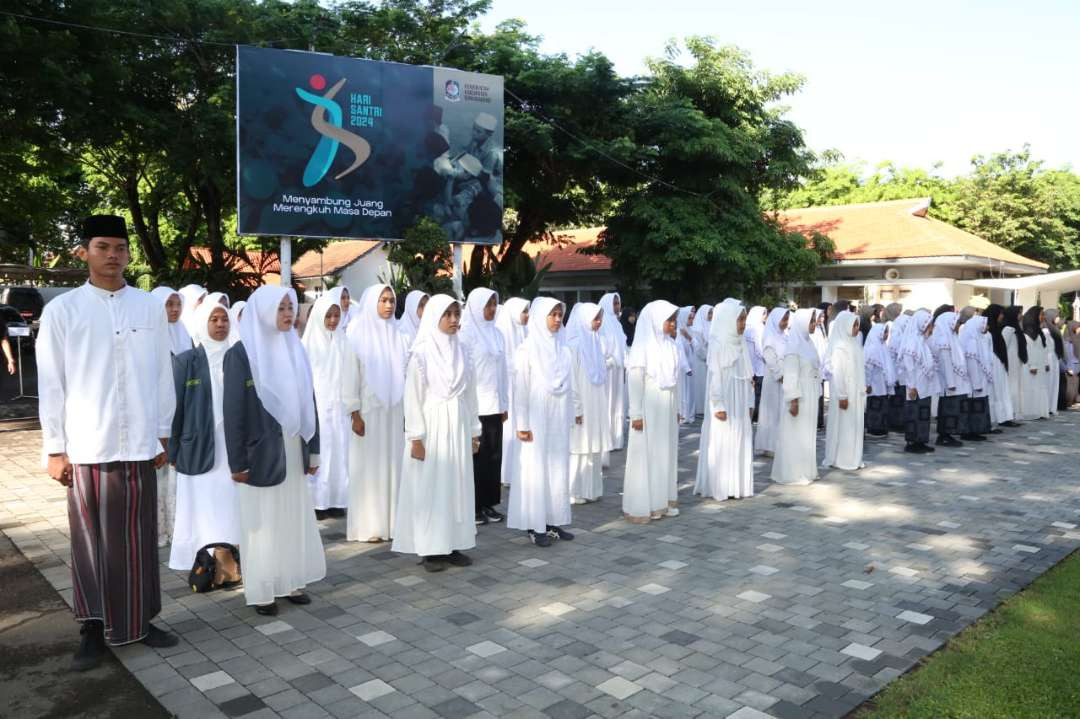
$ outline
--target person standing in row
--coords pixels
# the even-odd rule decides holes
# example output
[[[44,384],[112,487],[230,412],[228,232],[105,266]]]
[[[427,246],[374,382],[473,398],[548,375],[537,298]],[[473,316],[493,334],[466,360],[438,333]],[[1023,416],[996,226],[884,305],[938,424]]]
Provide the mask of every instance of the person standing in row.
[[[122,217],[97,214],[84,220],[76,255],[88,264],[89,282],[48,302],[43,312],[36,344],[42,448],[49,476],[67,488],[74,616],[81,625],[81,643],[71,665],[76,672],[98,667],[107,647],[140,641],[154,647],[176,646],[178,639],[149,623],[161,610],[157,536],[156,468],[164,467],[175,404],[168,323],[160,300],[126,284],[123,273],[130,259],[126,226]]]
[[[403,313],[397,324],[398,329],[403,337],[406,347],[410,347],[417,334],[419,327],[429,296],[421,290],[412,290],[406,296]]]
[[[1071,408],[1076,404],[1080,395],[1080,321],[1070,321],[1066,324],[1065,341],[1066,366],[1065,379],[1066,384],[1065,401],[1066,408]]]
[[[623,492],[623,513],[629,522],[639,523],[678,515],[677,502],[678,427],[683,361],[676,340],[678,307],[667,301],[657,300],[645,305],[639,316],[634,341],[626,360],[630,424]]]
[[[941,383],[934,354],[928,342],[928,337],[934,328],[930,313],[921,308],[913,316],[906,330],[901,353],[907,392],[905,407],[905,452],[922,454],[935,451],[929,444],[932,397],[941,393]]]
[[[578,504],[597,501],[603,494],[602,453],[611,451],[610,421],[606,388],[608,361],[604,354],[599,335],[603,312],[596,303],[580,302],[574,306],[567,324],[567,344],[572,352],[574,386],[578,388],[582,420],[573,427],[570,440],[571,466],[571,503]]]
[[[515,433],[513,392],[514,384],[514,360],[518,349],[525,340],[529,316],[529,301],[516,297],[508,300],[498,310],[495,322],[503,341],[504,355],[507,367],[507,401],[508,417],[503,427],[502,456],[500,475],[504,486],[511,486],[520,472],[520,453],[521,445]]]
[[[197,333],[197,322],[195,319],[195,313],[199,306],[205,299],[208,292],[203,286],[196,284],[189,284],[182,287],[178,291],[182,298],[182,312],[179,320],[183,324],[188,335],[193,339]]]
[[[707,395],[705,404],[694,493],[721,501],[731,498],[753,497],[753,448],[754,376],[748,343],[743,338],[747,325],[747,313],[743,305],[735,301],[726,301],[714,307],[714,318],[710,328]]]
[[[776,451],[772,465],[771,480],[780,484],[809,484],[818,478],[816,454],[816,410],[822,385],[820,358],[811,336],[820,330],[815,309],[800,309],[795,313],[790,325],[784,352],[783,377],[783,389],[784,411],[780,418]]]
[[[786,307],[777,307],[769,312],[763,337],[762,350],[764,369],[760,402],[757,412],[757,431],[754,441],[755,452],[771,457],[775,451],[780,418],[784,410],[782,379],[783,375],[783,361],[791,312]]]
[[[319,469],[310,485],[316,519],[345,516],[349,497],[349,478],[348,451],[351,431],[349,414],[343,402],[343,388],[355,385],[356,364],[341,324],[343,315],[341,297],[343,288],[335,288],[316,299],[312,308],[301,340],[311,364],[320,431],[320,462]]]
[[[461,314],[460,332],[455,332],[454,343],[461,342],[470,358],[475,386],[475,397],[482,429],[479,449],[473,456],[473,467],[475,510],[475,523],[502,522],[505,517],[494,508],[501,503],[503,426],[508,417],[508,371],[503,338],[495,324],[495,317],[498,306],[498,294],[489,288],[475,288],[469,294],[463,314],[459,305],[457,311]]]
[[[987,333],[992,352],[990,359],[992,378],[990,383],[989,406],[992,424],[1008,427],[1016,427],[1020,426],[1015,420],[1016,414],[1012,399],[1009,368],[1010,355],[1003,329],[1005,308],[997,304],[990,304],[985,311]]]
[[[540,297],[533,301],[529,310],[530,329],[514,360],[514,406],[515,429],[522,444],[520,460],[521,473],[511,484],[507,526],[512,529],[527,530],[531,541],[538,546],[548,547],[553,539],[572,540],[575,536],[563,528],[571,523],[570,480],[570,436],[574,424],[581,421],[581,408],[577,389],[574,385],[572,352],[563,342],[562,328],[565,306],[554,298]]]
[[[1018,337],[1022,337],[1026,345],[1027,358],[1024,370],[1021,374],[1020,389],[1020,412],[1023,419],[1038,420],[1049,418],[1050,413],[1047,377],[1050,368],[1049,351],[1042,331],[1043,317],[1042,306],[1032,306],[1024,313],[1021,322],[1021,331]]]
[[[895,371],[896,383],[892,389],[888,405],[888,426],[891,431],[903,433],[905,424],[904,419],[904,408],[906,403],[907,389],[906,374],[902,357],[902,346],[911,318],[911,314],[901,313],[888,326],[887,348]]]
[[[967,373],[967,363],[957,335],[958,317],[954,311],[946,310],[940,313],[934,321],[930,342],[934,352],[942,391],[939,397],[937,421],[937,446],[959,447],[964,445],[954,435],[968,435],[967,417],[964,412],[964,400],[972,393]]]
[[[1024,378],[1028,373],[1028,344],[1023,331],[1020,326],[1020,318],[1023,310],[1020,306],[1012,305],[1005,309],[1003,316],[1002,336],[1005,342],[1008,359],[1008,372],[1010,396],[1016,419],[1028,419],[1024,415],[1023,388],[1029,382]]]
[[[198,346],[176,356],[173,361],[176,404],[169,447],[169,457],[176,470],[176,524],[172,539],[168,566],[175,570],[190,570],[199,550],[205,546],[219,543],[240,546],[242,533],[238,511],[238,485],[232,481],[224,429],[224,358],[228,349],[229,321],[227,309],[218,302],[203,302],[195,313]],[[212,577],[213,586],[231,587],[240,581],[240,570],[230,548],[216,547],[212,550],[216,561],[216,576]]]
[[[970,395],[965,402],[967,406],[964,413],[967,421],[967,434],[961,438],[979,441],[993,431],[990,412],[990,396],[992,392],[993,372],[993,354],[990,339],[987,334],[987,317],[975,314],[974,308],[969,307],[962,311],[959,341],[967,364],[967,374],[970,387]]]
[[[680,352],[679,356],[681,365],[679,377],[680,423],[688,423],[694,420],[697,410],[693,388],[693,365],[694,343],[691,331],[695,319],[693,306],[679,308],[677,315],[677,328],[676,343]]]
[[[747,314],[746,327],[744,338],[747,343],[754,377],[753,381],[755,401],[753,419],[756,424],[759,420],[759,410],[764,379],[767,369],[764,357],[764,337],[767,320],[767,309],[762,306],[753,306]]]
[[[625,396],[627,337],[621,322],[622,308],[620,295],[616,293],[606,293],[601,298],[599,304],[603,312],[600,337],[608,368],[607,372],[606,391],[608,399],[607,417],[610,423],[610,442],[612,451],[622,450],[625,446],[626,403]],[[610,463],[610,452],[605,452],[602,456],[602,466],[607,467]]]
[[[469,566],[473,561],[462,552],[475,546],[476,523],[470,515],[474,513],[473,457],[480,450],[483,410],[478,410],[474,372],[469,353],[458,336],[462,314],[460,304],[448,295],[439,294],[431,297],[411,347],[404,392],[406,454],[404,461],[392,549],[396,552],[419,555],[424,568],[430,572],[443,571],[448,565]]]
[[[396,297],[390,285],[378,284],[366,288],[359,301],[355,318],[349,324],[347,336],[357,360],[356,382],[345,388],[344,409],[351,414],[352,433],[349,449],[349,496],[347,535],[349,541],[381,542],[392,538],[397,497],[405,448],[402,428],[404,424],[404,375],[408,350],[405,338],[398,332],[394,315]]]
[[[1047,376],[1049,409],[1052,416],[1057,414],[1059,406],[1063,404],[1063,381],[1062,377],[1066,360],[1063,340],[1058,326],[1060,315],[1059,310],[1052,308],[1044,309],[1044,317],[1042,330],[1046,343],[1050,369]]]
[[[830,389],[831,393],[827,415],[825,450],[823,466],[852,471],[863,468],[864,428],[867,386],[860,317],[851,311],[843,311],[838,314],[833,324],[824,363],[830,377]]]
[[[691,383],[694,399],[695,409],[707,414],[706,394],[707,390],[708,343],[712,310],[712,305],[700,305],[695,312],[694,322],[690,329],[692,341],[692,369],[693,373]]]
[[[227,341],[230,347],[239,341],[239,325],[244,309],[246,306],[246,301],[237,301],[229,307],[228,312],[230,323],[230,329]]]
[[[868,436],[878,439],[887,437],[890,428],[889,415],[889,406],[894,394],[897,382],[896,371],[891,354],[886,344],[891,324],[876,323],[870,329],[864,345],[865,371],[868,394],[866,402],[865,425]]]

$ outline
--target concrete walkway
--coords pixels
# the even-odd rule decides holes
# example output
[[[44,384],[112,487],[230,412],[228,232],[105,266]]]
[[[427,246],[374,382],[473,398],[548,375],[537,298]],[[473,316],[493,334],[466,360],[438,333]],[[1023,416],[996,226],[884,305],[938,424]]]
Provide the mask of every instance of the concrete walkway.
[[[982,445],[917,457],[902,454],[900,439],[867,444],[867,468],[860,473],[832,472],[810,487],[780,487],[765,483],[769,465],[758,463],[758,497],[719,503],[692,498],[684,485],[681,517],[633,526],[620,519],[621,453],[617,453],[602,502],[574,509],[575,540],[541,550],[500,524],[480,528],[474,566],[433,575],[383,546],[344,542],[344,519],[322,523],[329,578],[309,589],[315,601],[306,608],[282,602],[278,618],[261,618],[243,604],[241,591],[192,595],[181,574],[162,569],[164,609],[159,621],[184,638],[177,648],[157,652],[137,644],[117,651],[118,658],[167,709],[183,717],[528,717],[560,719],[591,717],[840,717],[1080,545],[1080,412],[1028,424]],[[0,527],[66,600],[71,601],[65,493],[39,470],[39,434],[26,431],[0,437]],[[697,431],[683,431],[681,478],[689,484],[696,463]]]

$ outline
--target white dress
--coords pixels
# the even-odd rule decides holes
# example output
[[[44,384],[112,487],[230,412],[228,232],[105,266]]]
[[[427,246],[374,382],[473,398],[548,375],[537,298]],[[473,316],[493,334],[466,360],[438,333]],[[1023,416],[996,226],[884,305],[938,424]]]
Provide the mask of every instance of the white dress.
[[[631,420],[643,419],[643,428],[640,432],[630,428],[629,433],[623,491],[623,513],[630,521],[645,522],[652,514],[663,513],[677,504],[677,492],[679,383],[668,389],[663,389],[641,368],[628,369],[629,416]]]
[[[783,361],[773,346],[766,346],[763,351],[764,371],[760,405],[758,412],[757,430],[754,446],[756,452],[775,452],[781,415],[785,412],[783,397]]]
[[[1048,350],[1038,338],[1034,339],[1027,337],[1028,363],[1023,366],[1023,370],[1020,375],[1020,414],[1023,419],[1031,420],[1048,417],[1050,413],[1047,385],[1047,372],[1046,367],[1049,363]]]
[[[393,537],[396,506],[405,448],[403,401],[386,408],[366,381],[359,361],[352,392],[346,393],[346,412],[359,411],[366,426],[363,438],[349,430],[349,496],[347,522],[347,539],[351,541],[385,540]]]
[[[1049,330],[1044,328],[1042,331],[1046,344],[1046,350],[1048,362],[1050,368],[1047,374],[1048,406],[1048,412],[1052,416],[1057,414],[1058,400],[1060,388],[1061,374],[1060,361],[1057,355],[1053,338]]]
[[[830,387],[831,394],[827,409],[825,451],[823,466],[852,471],[864,467],[863,455],[866,397],[865,366],[861,348],[856,346],[855,353],[838,351],[833,353]],[[838,403],[845,398],[848,402],[847,410],[841,410]],[[802,410],[802,402],[800,402],[800,415]]]
[[[548,526],[565,526],[571,523],[570,480],[570,437],[575,417],[581,414],[580,402],[573,387],[559,395],[549,392],[541,375],[534,376],[527,345],[523,344],[515,355],[514,384],[513,391],[515,431],[532,431],[532,442],[521,442],[519,473],[511,486],[508,504],[507,527],[514,529],[545,532]],[[562,348],[567,354],[570,348]]]
[[[693,368],[694,342],[685,338],[680,334],[677,339],[677,343],[684,366],[679,375],[679,414],[682,418],[683,423],[692,422],[698,409],[695,400]]]
[[[173,570],[190,570],[199,549],[211,543],[227,543],[241,547],[242,530],[238,508],[238,485],[233,480],[228,461],[223,422],[218,422],[214,429],[214,463],[210,471],[197,475],[176,474],[176,516],[168,565]]]
[[[414,354],[409,362],[405,380],[404,411],[406,445],[404,450],[402,475],[394,526],[393,551],[422,556],[441,556],[474,547],[476,534],[472,453],[472,437],[480,435],[481,427],[477,410],[474,378],[471,372],[464,391],[455,397],[444,400],[428,392],[422,360]],[[426,458],[422,461],[410,457],[412,439],[423,439]]]
[[[692,379],[693,395],[695,411],[699,413],[706,413],[707,404],[708,380],[708,347],[707,343],[696,337],[692,347],[692,366],[693,372]]]
[[[236,487],[242,533],[240,542],[245,601],[248,606],[269,604],[277,597],[286,596],[324,578],[326,574],[325,553],[316,523],[304,469],[300,438],[297,434],[283,437],[286,469],[286,477],[282,483],[271,487],[256,487],[245,484]]]
[[[1025,364],[1021,362],[1018,352],[1018,345],[1015,328],[1005,326],[1002,330],[1002,336],[1005,341],[1008,360],[1007,383],[1011,404],[1016,418],[1022,418],[1021,405],[1021,386],[1022,376],[1028,372]]]
[[[808,484],[818,478],[816,452],[817,403],[821,392],[820,369],[798,354],[788,354],[784,359],[783,382],[783,409],[779,421],[777,445],[771,473],[771,480],[780,484]],[[790,401],[799,398],[799,416],[793,417],[789,411]]]
[[[594,501],[603,496],[602,453],[611,451],[610,423],[608,413],[608,400],[606,383],[594,384],[590,381],[576,351],[573,362],[574,381],[580,398],[582,423],[573,425],[570,438],[571,486],[571,498]]]
[[[625,392],[626,371],[623,365],[613,361],[608,364],[607,379],[605,386],[608,405],[607,415],[610,422],[611,444],[611,451],[622,450],[625,446],[626,409]]]
[[[993,375],[989,393],[990,403],[991,421],[995,424],[1014,420],[1015,414],[1010,389],[1010,374],[997,356],[992,353],[991,359]],[[1009,360],[1010,364],[1014,361],[1010,356]]]
[[[348,458],[349,438],[352,434],[351,427],[351,420],[340,399],[317,397],[320,438],[320,451],[321,463],[313,480],[310,484],[314,509],[347,508],[349,495],[349,473]]]
[[[733,366],[710,372],[706,410],[702,423],[700,447],[694,493],[719,500],[754,496],[753,462],[753,428],[751,411],[754,405],[754,389],[751,379],[737,379]],[[726,420],[722,421],[714,416],[717,411],[726,411]]]

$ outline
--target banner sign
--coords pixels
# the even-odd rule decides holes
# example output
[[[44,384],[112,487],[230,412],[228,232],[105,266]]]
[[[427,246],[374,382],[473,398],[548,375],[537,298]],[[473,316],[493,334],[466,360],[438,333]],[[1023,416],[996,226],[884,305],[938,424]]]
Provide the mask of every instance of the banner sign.
[[[395,240],[425,215],[444,227],[451,242],[500,244],[503,204],[503,77],[441,68],[364,60],[315,53],[239,46],[237,50],[237,198],[238,234]]]

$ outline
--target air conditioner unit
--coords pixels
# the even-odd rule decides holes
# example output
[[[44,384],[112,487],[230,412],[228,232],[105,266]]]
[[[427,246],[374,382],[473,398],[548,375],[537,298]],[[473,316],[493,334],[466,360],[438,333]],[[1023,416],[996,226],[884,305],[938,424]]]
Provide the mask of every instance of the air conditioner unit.
[[[885,279],[891,281],[896,281],[900,279],[901,275],[900,271],[896,268],[890,268],[885,271],[884,276]]]

